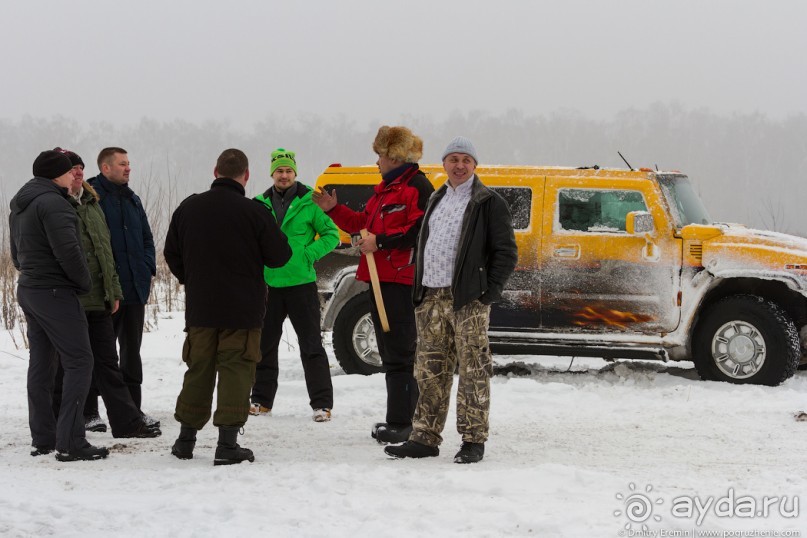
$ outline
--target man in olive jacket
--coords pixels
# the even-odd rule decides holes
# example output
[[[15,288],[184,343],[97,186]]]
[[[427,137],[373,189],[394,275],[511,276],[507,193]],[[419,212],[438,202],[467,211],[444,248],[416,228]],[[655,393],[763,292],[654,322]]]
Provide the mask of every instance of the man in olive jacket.
[[[328,359],[321,342],[320,305],[313,264],[335,248],[339,241],[338,229],[331,219],[312,201],[312,189],[296,180],[297,168],[294,152],[280,148],[272,152],[270,170],[274,185],[256,199],[264,203],[272,213],[287,237],[292,250],[292,258],[281,268],[266,268],[264,274],[268,289],[267,313],[264,322],[261,340],[262,361],[257,365],[255,384],[253,388],[251,415],[265,415],[270,414],[278,386],[278,347],[282,336],[284,319],[288,316],[296,333],[314,422],[330,421],[333,404],[333,390]]]
[[[217,388],[217,405],[212,424],[219,428],[219,439],[214,462],[217,466],[255,460],[252,451],[237,445],[238,432],[248,419],[250,390],[254,381],[255,367],[260,358],[260,335],[265,313],[266,287],[263,276],[264,266],[274,268],[283,266],[292,257],[288,242],[270,213],[262,203],[245,198],[245,187],[249,178],[248,160],[244,153],[236,149],[227,149],[219,157],[214,170],[215,180],[207,192],[187,197],[173,214],[165,243],[164,255],[171,271],[185,288],[186,302],[186,339],[182,354],[188,368],[176,405],[175,419],[182,424],[180,434],[171,452],[181,460],[192,458],[197,432],[210,420],[213,392]]]
[[[73,165],[72,172],[74,177],[69,190],[71,202],[79,218],[78,222],[82,245],[90,271],[92,284],[90,292],[78,297],[85,311],[93,357],[93,381],[104,401],[113,437],[119,438],[138,437],[158,437],[161,433],[159,428],[147,426],[128,389],[118,365],[118,356],[112,316],[118,308],[123,297],[110,242],[110,236],[104,213],[100,207],[98,195],[88,183],[84,182],[84,162],[76,152],[55,148],[67,155]],[[97,397],[93,395],[87,399],[92,404],[97,402]],[[57,386],[62,382],[57,373]],[[94,411],[97,415],[97,406]]]
[[[30,352],[27,381],[29,419],[34,457],[57,450],[56,458],[61,461],[90,460],[104,458],[109,454],[107,448],[91,446],[86,440],[82,411],[92,375],[92,353],[87,330],[87,320],[76,295],[87,293],[91,288],[90,272],[81,247],[76,214],[67,199],[69,187],[73,179],[72,164],[67,155],[50,149],[39,154],[33,165],[33,178],[23,186],[10,202],[10,242],[12,262],[19,271],[17,298],[26,318]],[[52,398],[57,359],[64,368],[63,402],[58,418],[53,417]]]

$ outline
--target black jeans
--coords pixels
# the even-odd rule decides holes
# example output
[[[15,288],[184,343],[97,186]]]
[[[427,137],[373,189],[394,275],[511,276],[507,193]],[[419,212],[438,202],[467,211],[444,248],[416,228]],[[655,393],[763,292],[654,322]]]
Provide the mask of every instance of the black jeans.
[[[404,284],[381,282],[381,291],[391,332],[383,332],[375,300],[374,294],[371,293],[371,313],[386,379],[387,395],[387,405],[386,422],[395,425],[411,425],[418,397],[418,388],[414,376],[414,367],[416,351],[417,335],[412,297],[412,287]]]
[[[61,452],[69,452],[87,447],[82,409],[89,387],[92,374],[92,353],[84,311],[74,291],[66,288],[43,289],[18,286],[17,297],[26,318],[30,352],[27,382],[29,421],[33,445],[38,446],[54,447]],[[61,408],[57,419],[53,414],[52,398],[57,361],[61,362],[64,372],[64,379]]]
[[[278,347],[281,341],[284,319],[289,318],[297,336],[304,375],[312,409],[333,407],[333,391],[328,360],[321,341],[320,305],[316,282],[301,285],[279,288],[268,287],[267,310],[261,337],[261,362],[257,365],[255,382],[252,392],[252,401],[272,409],[278,386]]]
[[[139,410],[141,406],[141,387],[143,380],[142,359],[140,353],[145,317],[145,304],[121,304],[117,312],[111,316],[120,349],[120,370],[123,374],[123,378],[128,387],[135,405]]]
[[[111,314],[107,311],[86,311],[88,330],[93,356],[93,382],[84,409],[84,417],[98,414],[97,397],[99,393],[104,402],[113,437],[120,437],[133,432],[138,429],[143,421],[141,413],[133,401],[127,385],[119,368],[116,341]],[[54,396],[54,409],[58,412],[63,370],[59,367],[56,377]]]

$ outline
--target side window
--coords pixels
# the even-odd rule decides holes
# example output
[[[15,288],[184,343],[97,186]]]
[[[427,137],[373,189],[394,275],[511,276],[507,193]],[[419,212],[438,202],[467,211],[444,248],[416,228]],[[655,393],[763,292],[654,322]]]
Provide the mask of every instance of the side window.
[[[374,192],[375,185],[361,185],[335,184],[329,184],[324,187],[329,193],[336,188],[339,203],[343,204],[355,211],[363,211],[367,202]]]
[[[510,209],[513,220],[513,226],[515,230],[524,230],[529,228],[531,217],[532,189],[524,187],[489,187],[494,191],[503,197]]]
[[[561,230],[605,233],[624,232],[627,213],[633,211],[646,211],[647,207],[641,192],[635,191],[605,190],[559,189],[558,208],[559,226]]]

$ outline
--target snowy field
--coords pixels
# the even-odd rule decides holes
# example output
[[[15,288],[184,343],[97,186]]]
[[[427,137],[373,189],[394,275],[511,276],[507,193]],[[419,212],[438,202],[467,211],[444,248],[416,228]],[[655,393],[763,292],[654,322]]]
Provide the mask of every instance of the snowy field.
[[[451,462],[461,440],[453,427],[454,406],[438,459],[390,461],[369,434],[372,423],[383,419],[384,385],[382,376],[346,376],[333,361],[335,397],[334,420],[320,424],[312,422],[293,335],[281,346],[281,383],[273,417],[251,417],[239,442],[255,451],[255,463],[213,468],[216,429],[209,426],[200,432],[194,460],[180,462],[168,452],[180,428],[171,416],[185,369],[179,357],[182,343],[182,314],[161,319],[157,331],[144,335],[144,410],[163,422],[162,438],[113,440],[110,434],[87,433],[92,443],[111,447],[110,458],[97,462],[58,463],[52,456],[31,458],[25,387],[27,352],[15,348],[8,333],[0,333],[0,536],[330,536],[535,536],[539,537],[704,536],[704,531],[720,531],[713,536],[807,536],[807,422],[795,422],[793,412],[807,407],[807,371],[776,388],[744,387],[698,381],[691,365],[575,360],[569,372],[569,359],[497,356],[497,363],[524,362],[521,376],[495,376],[492,385],[491,435],[483,463],[463,466]]]

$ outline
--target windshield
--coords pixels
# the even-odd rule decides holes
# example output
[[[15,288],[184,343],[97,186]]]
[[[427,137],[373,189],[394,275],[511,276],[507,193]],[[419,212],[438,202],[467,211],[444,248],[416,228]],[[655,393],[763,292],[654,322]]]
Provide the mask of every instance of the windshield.
[[[682,175],[657,175],[658,179],[664,195],[671,209],[675,224],[678,229],[690,224],[713,224],[712,220],[698,195],[687,177]]]

